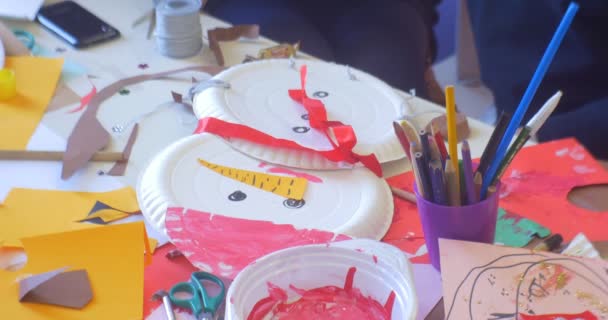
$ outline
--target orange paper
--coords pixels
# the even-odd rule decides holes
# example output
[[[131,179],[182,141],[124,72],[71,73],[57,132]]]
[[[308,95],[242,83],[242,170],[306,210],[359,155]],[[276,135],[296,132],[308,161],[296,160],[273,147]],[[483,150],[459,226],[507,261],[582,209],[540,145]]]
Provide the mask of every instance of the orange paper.
[[[102,319],[142,319],[144,257],[142,253],[147,246],[142,239],[146,239],[145,228],[142,222],[96,227],[84,230],[73,231],[23,239],[22,242],[28,256],[28,262],[24,268],[16,272],[12,272],[0,270],[0,299],[2,303],[1,314],[3,319],[26,319],[30,320],[53,319],[85,319],[89,320]],[[80,310],[48,305],[24,303],[19,302],[19,285],[18,278],[66,267],[70,270],[86,269],[93,293],[93,300]]]
[[[0,101],[0,150],[5,149],[21,150],[26,148],[29,140],[39,123],[54,93],[62,69],[63,59],[54,59],[25,56],[21,57],[7,57],[5,68],[15,71],[17,95],[5,101]]]
[[[135,193],[132,188],[128,187],[108,192],[79,192],[48,190],[40,190],[16,188],[11,190],[4,203],[0,207],[0,246],[21,246],[20,238],[93,227],[93,224],[78,221],[88,218],[90,213],[96,216],[100,203],[117,210],[104,209],[99,212],[111,213],[114,218],[117,217],[113,213],[124,216],[139,210]],[[101,216],[110,219],[106,214]]]

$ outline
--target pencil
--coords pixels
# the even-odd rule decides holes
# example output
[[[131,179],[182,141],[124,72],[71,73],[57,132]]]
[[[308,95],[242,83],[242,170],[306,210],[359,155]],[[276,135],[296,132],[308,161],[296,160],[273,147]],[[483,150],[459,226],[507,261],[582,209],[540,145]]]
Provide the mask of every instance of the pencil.
[[[449,157],[446,159],[445,170],[445,175],[449,205],[454,206],[460,206],[460,192],[459,179],[456,175],[455,169],[453,163]]]
[[[557,51],[579,7],[577,3],[571,2],[565,14],[548,46],[527,88],[506,130],[488,169],[487,173],[484,177],[482,186],[480,199],[484,199],[486,195],[487,190],[496,174],[514,135],[522,120],[529,106]]]
[[[433,195],[431,187],[430,178],[428,175],[428,168],[425,164],[424,159],[422,152],[416,152],[414,155],[415,159],[416,167],[418,173],[420,177],[419,179],[424,193],[423,197],[429,201],[433,201]]]
[[[562,96],[562,91],[557,91],[553,96],[548,99],[545,103],[539,110],[529,121],[526,126],[530,128],[530,137],[534,136],[546,121],[553,112],[557,106]]]
[[[434,138],[430,135],[428,137],[431,153],[431,160],[439,160],[443,168],[443,160],[438,146]]]
[[[0,160],[4,160],[45,161],[62,161],[65,152],[61,151],[49,151],[27,150],[0,150]],[[106,162],[122,161],[126,160],[125,155],[121,152],[96,152],[89,161]]]
[[[476,202],[479,201],[480,193],[481,188],[483,179],[482,180],[482,175],[480,172],[476,172],[474,176],[474,184],[475,188]]]
[[[445,144],[443,136],[441,134],[440,130],[439,130],[434,122],[431,122],[431,133],[435,141],[441,155],[441,157],[442,165],[445,166],[445,160],[448,156],[448,153]]]
[[[390,188],[393,195],[403,200],[409,201],[410,202],[414,204],[417,204],[415,195],[413,193],[394,187],[391,186]]]
[[[420,143],[418,135],[418,130],[417,130],[415,125],[408,120],[405,119],[400,121],[400,124],[409,140],[418,143]]]
[[[447,86],[445,90],[446,100],[446,114],[448,133],[448,138],[449,156],[451,159],[455,174],[459,180],[458,162],[457,141],[458,141],[456,127],[456,114],[455,105],[454,86]]]
[[[531,129],[526,125],[520,132],[516,139],[512,144],[500,165],[498,170],[495,176],[492,180],[492,184],[496,183],[496,181],[500,179],[510,164],[513,160],[515,156],[529,139],[530,137],[530,133]]]
[[[425,198],[425,195],[423,185],[420,174],[419,173],[419,169],[417,166],[417,162],[415,161],[415,157],[414,155],[417,151],[417,146],[415,142],[410,142],[410,150],[411,154],[410,154],[412,169],[416,183],[418,194],[424,198]]]
[[[550,115],[555,109],[561,98],[563,92],[559,91],[548,99],[535,115],[531,118],[524,128],[522,128],[516,139],[511,145],[499,167],[498,171],[491,183],[495,184],[502,176],[517,154],[523,147],[528,140],[535,134],[537,133],[540,128],[546,121]]]
[[[431,174],[431,180],[433,195],[434,203],[442,205],[448,205],[448,200],[443,169],[440,159],[434,159],[429,163]]]
[[[475,190],[474,179],[470,149],[469,145],[467,140],[463,141],[461,150],[462,156],[462,161],[464,180],[464,188],[466,195],[467,204],[473,204],[477,202],[477,198]]]
[[[482,174],[485,174],[488,167],[495,154],[501,139],[506,129],[511,118],[511,114],[503,111],[500,115],[496,123],[496,125],[484,150],[480,159],[479,165],[476,171]]]
[[[422,128],[419,132],[420,143],[422,151],[423,156],[425,160],[427,163],[427,168],[428,166],[428,162],[430,161],[431,157],[431,149],[429,141],[429,136],[427,132],[423,129]]]

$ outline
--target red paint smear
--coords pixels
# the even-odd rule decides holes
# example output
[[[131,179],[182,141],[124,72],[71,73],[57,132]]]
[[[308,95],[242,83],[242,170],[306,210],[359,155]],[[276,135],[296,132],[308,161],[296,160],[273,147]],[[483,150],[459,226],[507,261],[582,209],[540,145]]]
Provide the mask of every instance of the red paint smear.
[[[287,304],[288,296],[286,291],[268,282],[269,296],[257,302],[248,316],[246,320],[262,320],[272,313],[273,319],[284,320],[303,320],[316,319],[320,320],[341,319],[380,320],[390,320],[396,294],[392,291],[387,300],[385,307],[370,297],[366,297],[353,285],[356,268],[351,266],[348,271],[345,282],[344,287],[328,286],[307,290],[299,289],[290,284],[290,289],[297,293],[301,297],[296,301]]]
[[[306,179],[310,182],[317,183],[321,183],[324,181],[323,180],[313,175],[312,175],[305,173],[296,172],[286,168],[273,167],[273,168],[268,169],[267,172],[273,173],[277,173],[288,174],[297,177],[305,178]]]
[[[576,320],[599,320],[594,314],[589,311],[578,314],[557,314],[537,315],[533,315],[519,314],[518,320]]]
[[[167,232],[173,242],[184,254],[192,264],[205,271],[211,272],[232,279],[246,266],[264,255],[283,249],[301,245],[320,244],[351,239],[348,236],[314,229],[296,229],[293,225],[283,224],[275,224],[271,222],[234,218],[181,208],[169,208],[167,212],[166,223]]]
[[[192,266],[184,256],[175,257],[172,261],[164,256],[169,252],[177,248],[171,244],[166,244],[155,251],[151,264],[145,267],[144,272],[144,290],[143,313],[145,318],[161,305],[163,301],[153,301],[151,298],[156,291],[163,290],[169,291],[170,288],[177,283],[186,280],[192,272],[196,271],[196,268]]]
[[[376,263],[378,263],[378,259],[376,255],[373,255],[373,259],[374,263],[378,264]]]
[[[512,163],[502,179],[505,187],[501,192],[500,206],[506,210],[535,221],[555,232],[560,233],[566,242],[570,241],[577,233],[582,232],[592,241],[608,240],[608,212],[599,213],[580,208],[571,203],[567,199],[567,195],[574,187],[587,185],[608,183],[608,172],[574,139],[564,139],[522,149]],[[581,174],[574,171],[574,166],[584,166],[596,171],[591,173]],[[562,156],[555,155],[560,151],[566,149],[571,150]],[[571,151],[575,151],[576,156],[570,156]]]
[[[68,113],[74,113],[82,110],[87,106],[94,95],[97,94],[97,90],[95,86],[91,83],[92,87],[91,91],[86,95],[82,97],[81,96],[80,104],[78,107],[72,110],[68,111]]]

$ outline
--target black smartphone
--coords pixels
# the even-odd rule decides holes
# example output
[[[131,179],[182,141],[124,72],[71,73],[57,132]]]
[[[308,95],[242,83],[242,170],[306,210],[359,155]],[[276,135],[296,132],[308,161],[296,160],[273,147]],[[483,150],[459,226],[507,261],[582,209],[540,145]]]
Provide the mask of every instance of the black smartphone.
[[[39,11],[37,15],[37,19],[39,23],[49,30],[54,33],[72,46],[78,48],[83,48],[95,44],[107,41],[119,37],[121,32],[96,16],[89,11],[73,1],[64,1],[43,7]]]

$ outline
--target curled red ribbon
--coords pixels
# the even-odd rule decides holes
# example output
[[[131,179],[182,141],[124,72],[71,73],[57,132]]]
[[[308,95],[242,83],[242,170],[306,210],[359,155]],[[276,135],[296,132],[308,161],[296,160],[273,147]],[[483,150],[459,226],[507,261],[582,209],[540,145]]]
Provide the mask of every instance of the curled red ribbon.
[[[360,155],[353,152],[357,140],[353,128],[338,121],[328,121],[324,104],[320,100],[308,98],[305,89],[305,85],[307,69],[304,64],[300,71],[302,89],[289,90],[289,97],[303,104],[309,115],[310,127],[322,131],[334,148],[326,151],[321,151],[305,147],[293,141],[274,137],[253,128],[244,125],[226,122],[220,119],[208,117],[200,119],[195,133],[208,132],[226,138],[238,138],[268,146],[310,151],[320,154],[327,159],[334,162],[346,162],[352,164],[360,162],[379,177],[382,177],[382,169],[379,162],[374,154],[366,155]]]

